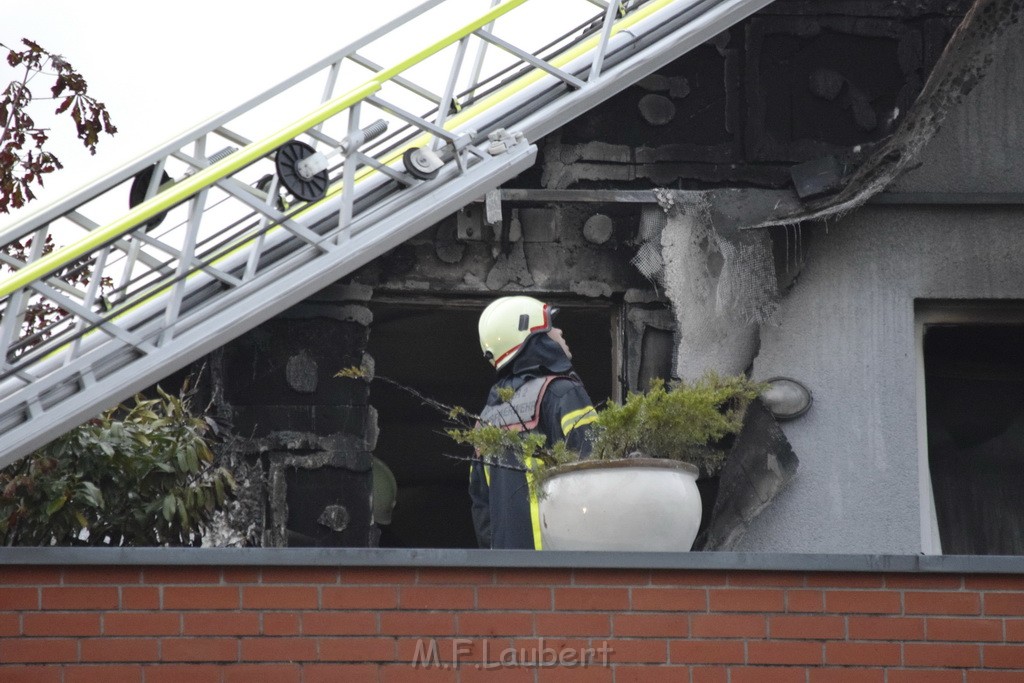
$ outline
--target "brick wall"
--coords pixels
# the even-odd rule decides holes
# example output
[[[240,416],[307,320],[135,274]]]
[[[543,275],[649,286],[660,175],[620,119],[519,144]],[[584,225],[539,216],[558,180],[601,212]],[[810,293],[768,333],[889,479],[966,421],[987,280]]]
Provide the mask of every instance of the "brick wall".
[[[33,566],[0,567],[0,681],[254,681],[443,680],[730,681],[922,681],[992,682],[1024,680],[1024,576],[769,571],[429,568]],[[513,657],[526,657],[528,664],[511,665]]]

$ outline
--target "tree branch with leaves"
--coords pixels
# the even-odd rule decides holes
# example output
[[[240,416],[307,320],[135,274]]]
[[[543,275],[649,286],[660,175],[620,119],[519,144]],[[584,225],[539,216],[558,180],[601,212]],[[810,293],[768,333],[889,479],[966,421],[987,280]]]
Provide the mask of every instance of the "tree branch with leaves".
[[[73,120],[78,138],[93,155],[102,133],[114,135],[117,131],[104,104],[88,94],[87,82],[64,57],[50,52],[34,41],[22,38],[23,49],[14,49],[0,43],[0,48],[7,50],[6,63],[19,74],[0,92],[0,204],[0,212],[6,213],[23,206],[34,198],[33,185],[44,186],[44,176],[64,167],[57,156],[44,148],[50,137],[50,129],[39,126],[30,111],[39,101],[52,100],[56,102],[55,115],[67,115]],[[38,78],[45,78],[50,85],[46,96],[32,90]]]

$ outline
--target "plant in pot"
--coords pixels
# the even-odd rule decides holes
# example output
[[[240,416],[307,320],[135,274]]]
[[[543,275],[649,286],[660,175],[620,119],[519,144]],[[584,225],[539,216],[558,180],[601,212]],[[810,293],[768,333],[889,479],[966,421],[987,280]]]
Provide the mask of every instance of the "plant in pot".
[[[542,547],[557,550],[623,550],[686,551],[691,548],[700,526],[702,507],[696,480],[700,473],[715,474],[724,462],[727,440],[741,429],[747,405],[766,388],[741,375],[726,377],[710,374],[692,383],[654,381],[648,393],[630,393],[622,405],[611,404],[599,412],[593,426],[590,454],[584,460],[560,443],[546,450],[543,436],[481,424],[446,430],[457,442],[471,444],[486,463],[509,462],[508,453],[532,475],[528,477],[538,489]]]
[[[542,548],[557,550],[686,551],[690,550],[701,522],[702,505],[696,483],[699,473],[716,474],[724,461],[728,439],[740,431],[748,404],[766,388],[742,375],[723,377],[710,373],[693,382],[655,380],[647,393],[630,393],[622,405],[612,404],[599,411],[593,425],[589,456],[583,458],[560,442],[547,449],[544,435],[482,423],[477,416],[460,407],[444,405],[384,376],[376,378],[409,392],[446,414],[452,426],[445,431],[456,443],[472,445],[478,458],[493,467],[511,467],[527,471],[527,478],[538,490]],[[339,376],[368,378],[364,370],[350,367]],[[510,401],[513,393],[510,389],[502,400]]]

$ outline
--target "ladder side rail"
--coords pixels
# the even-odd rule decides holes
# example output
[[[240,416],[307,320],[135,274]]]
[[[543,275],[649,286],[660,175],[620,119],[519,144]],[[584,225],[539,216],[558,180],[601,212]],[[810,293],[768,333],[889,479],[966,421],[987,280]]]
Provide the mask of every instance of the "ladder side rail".
[[[88,186],[80,189],[16,223],[0,234],[0,246],[27,235],[41,224],[51,222],[131,178],[141,171],[195,140],[198,136],[214,131],[259,105],[277,96],[334,64],[342,61],[354,52],[379,39],[393,30],[417,18],[423,13],[445,2],[445,0],[426,0],[419,5],[289,77],[231,109],[199,124],[126,165],[109,173]]]
[[[112,236],[120,237],[150,218],[186,199],[204,186],[249,164],[274,150],[281,143],[318,124],[364,97],[358,94],[379,90],[383,82],[391,79],[508,12],[523,4],[527,0],[509,0],[399,63],[381,72],[379,77],[323,105],[297,122],[258,142],[253,143],[178,183],[168,190],[136,207],[119,220],[65,247],[52,254],[53,258],[37,261],[7,280],[0,282],[0,297],[8,295],[15,289],[44,274],[47,268],[59,266],[62,258],[69,261],[94,248]]]
[[[434,50],[436,53],[437,48],[435,48]],[[484,22],[479,22],[482,23]]]
[[[75,425],[94,414],[96,402],[110,402],[150,385],[167,374],[169,366],[181,367],[222,345],[225,336],[233,338],[302,300],[310,289],[319,289],[368,262],[382,251],[396,246],[479,195],[482,187],[498,185],[516,176],[535,162],[536,146],[521,144],[510,153],[478,163],[479,176],[471,180],[453,184],[447,181],[456,174],[449,166],[442,170],[444,183],[439,197],[438,187],[422,184],[401,196],[397,210],[392,206],[383,225],[375,219],[381,229],[360,231],[360,236],[349,241],[345,246],[319,258],[325,262],[320,268],[297,268],[286,262],[263,275],[275,285],[270,288],[255,286],[241,288],[228,297],[221,297],[212,301],[213,312],[204,309],[188,317],[196,325],[177,334],[158,352],[141,357],[129,367],[96,373],[88,394],[69,387],[62,389],[72,393],[57,412],[51,408],[35,419],[15,425],[10,424],[19,408],[26,413],[38,402],[40,394],[18,401],[0,399],[0,426],[8,427],[0,435],[0,468],[45,444],[55,432]],[[81,383],[82,370],[65,368],[63,380]],[[62,386],[51,381],[47,388],[52,394]]]

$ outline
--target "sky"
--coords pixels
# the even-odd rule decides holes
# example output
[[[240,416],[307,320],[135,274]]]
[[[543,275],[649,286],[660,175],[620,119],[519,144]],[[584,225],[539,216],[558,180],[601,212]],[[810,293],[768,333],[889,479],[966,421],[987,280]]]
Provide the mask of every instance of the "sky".
[[[4,3],[0,42],[14,48],[24,36],[65,57],[88,81],[90,94],[106,104],[119,131],[115,137],[104,136],[92,158],[74,138],[70,119],[54,122],[52,148],[66,168],[48,177],[38,199],[23,211],[0,216],[0,231],[44,206],[135,159],[179,133],[255,95],[418,4],[421,0],[379,0],[375,2],[293,0],[278,2],[223,0],[176,0],[172,3],[141,3],[136,0],[38,0],[34,2]],[[426,40],[488,10],[492,0],[451,0],[416,24]],[[599,11],[585,0],[536,0],[528,10],[591,15]],[[412,53],[409,38],[374,57],[386,66]],[[9,81],[16,73],[0,62],[0,85]],[[531,30],[527,17],[524,30]]]

